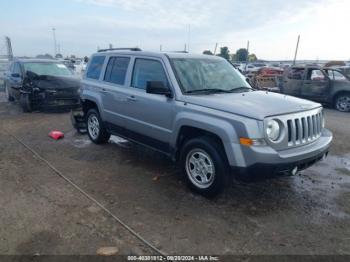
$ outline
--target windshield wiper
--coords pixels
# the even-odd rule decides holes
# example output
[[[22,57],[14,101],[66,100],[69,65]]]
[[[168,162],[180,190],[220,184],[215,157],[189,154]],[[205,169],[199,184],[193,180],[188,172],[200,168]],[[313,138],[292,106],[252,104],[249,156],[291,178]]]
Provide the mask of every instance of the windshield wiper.
[[[186,93],[202,93],[200,92],[207,93],[232,93],[232,90],[217,89],[213,88],[208,88],[206,89],[199,89],[186,91]]]
[[[245,92],[249,92],[251,90],[255,90],[249,87],[243,86],[241,87],[234,88],[228,91],[232,92],[236,92],[244,90],[248,90]]]

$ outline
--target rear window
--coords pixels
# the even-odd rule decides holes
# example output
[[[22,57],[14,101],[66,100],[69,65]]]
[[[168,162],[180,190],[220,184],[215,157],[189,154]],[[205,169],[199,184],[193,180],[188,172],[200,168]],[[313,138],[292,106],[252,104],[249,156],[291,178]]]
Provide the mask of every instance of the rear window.
[[[87,78],[96,79],[96,80],[99,79],[101,73],[105,58],[105,56],[94,56],[92,59],[92,60],[87,71]]]
[[[108,64],[105,75],[104,80],[108,82],[113,83],[120,85],[124,85],[128,66],[129,66],[130,58],[126,57],[111,57],[108,63]]]

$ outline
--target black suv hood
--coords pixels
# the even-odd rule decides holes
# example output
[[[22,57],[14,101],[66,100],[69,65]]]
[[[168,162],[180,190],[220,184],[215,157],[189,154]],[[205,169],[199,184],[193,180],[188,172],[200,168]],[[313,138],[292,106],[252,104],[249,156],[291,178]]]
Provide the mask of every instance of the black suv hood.
[[[42,89],[69,89],[78,90],[80,86],[80,79],[76,77],[72,76],[57,76],[41,75],[43,76],[38,76],[37,78],[32,80],[33,87],[36,87]]]

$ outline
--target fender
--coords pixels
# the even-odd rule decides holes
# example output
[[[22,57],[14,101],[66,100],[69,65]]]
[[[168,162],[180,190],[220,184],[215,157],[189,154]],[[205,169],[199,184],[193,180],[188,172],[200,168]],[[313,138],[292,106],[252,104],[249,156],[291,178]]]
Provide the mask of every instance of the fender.
[[[239,138],[236,131],[232,125],[228,122],[222,119],[219,119],[216,117],[201,115],[189,112],[181,112],[176,116],[175,121],[173,132],[171,139],[170,144],[172,148],[176,148],[177,141],[181,128],[181,127],[185,126],[197,128],[214,134],[218,136],[221,140],[223,144],[225,151],[227,157],[230,165],[238,165],[244,162],[244,158],[239,142]]]

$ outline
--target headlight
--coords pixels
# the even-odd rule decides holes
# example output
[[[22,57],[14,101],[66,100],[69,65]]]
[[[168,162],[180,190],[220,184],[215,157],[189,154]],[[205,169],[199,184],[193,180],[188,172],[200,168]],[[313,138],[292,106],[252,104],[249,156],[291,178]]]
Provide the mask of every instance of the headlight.
[[[279,138],[281,130],[280,125],[277,121],[273,120],[270,120],[267,122],[266,133],[268,137],[271,141],[275,141]]]

